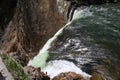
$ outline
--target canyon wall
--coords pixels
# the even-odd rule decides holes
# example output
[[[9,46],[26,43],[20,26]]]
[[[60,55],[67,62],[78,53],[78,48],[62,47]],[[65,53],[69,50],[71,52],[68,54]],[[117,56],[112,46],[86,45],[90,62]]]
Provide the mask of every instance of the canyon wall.
[[[56,31],[65,25],[67,21],[66,14],[67,16],[67,9],[69,4],[65,4],[68,2],[64,1],[66,3],[61,4],[60,2],[55,0],[56,1],[50,0],[18,0],[16,4],[17,4],[16,8],[14,12],[14,16],[11,19],[11,20],[5,29],[4,34],[1,39],[1,48],[4,52],[11,53],[16,56],[17,54],[17,58],[20,60],[27,61],[32,57],[39,52],[40,48],[42,48],[42,47],[48,39],[54,35]],[[22,62],[21,65],[22,63],[24,64],[26,62]]]

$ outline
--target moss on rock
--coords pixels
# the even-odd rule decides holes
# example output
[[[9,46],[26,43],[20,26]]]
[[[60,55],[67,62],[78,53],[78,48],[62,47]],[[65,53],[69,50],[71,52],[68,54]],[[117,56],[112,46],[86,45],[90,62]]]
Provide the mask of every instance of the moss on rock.
[[[14,78],[14,80],[31,80],[28,76],[24,71],[23,67],[16,61],[11,57],[6,54],[2,54],[1,56],[7,68]]]

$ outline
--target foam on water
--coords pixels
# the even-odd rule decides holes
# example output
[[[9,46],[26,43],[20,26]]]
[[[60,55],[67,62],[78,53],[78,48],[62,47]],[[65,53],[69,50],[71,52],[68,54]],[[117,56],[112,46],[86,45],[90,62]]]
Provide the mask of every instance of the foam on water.
[[[49,75],[51,79],[58,75],[59,74],[63,72],[74,72],[81,75],[86,79],[89,80],[91,76],[88,74],[84,72],[73,63],[68,61],[62,60],[53,60],[55,61],[50,61],[47,65],[42,71],[45,72],[47,72],[48,76]]]
[[[72,20],[74,20],[82,18],[89,16],[93,15],[92,14],[92,12],[90,12],[88,8],[80,10],[80,8],[79,8],[75,10],[73,16]]]

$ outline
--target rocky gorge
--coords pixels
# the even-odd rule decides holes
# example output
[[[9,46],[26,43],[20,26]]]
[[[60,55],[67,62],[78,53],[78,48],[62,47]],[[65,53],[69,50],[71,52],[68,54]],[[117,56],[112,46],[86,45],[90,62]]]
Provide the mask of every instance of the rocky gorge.
[[[99,5],[109,3],[115,3],[120,1],[118,0],[76,0],[34,0],[11,0],[9,1],[5,0],[1,0],[0,4],[0,19],[1,17],[0,26],[0,45],[1,53],[6,53],[13,57],[19,64],[21,64],[23,67],[27,65],[28,61],[36,55],[43,46],[47,40],[51,37],[62,27],[71,19],[74,11],[77,7],[95,5]],[[81,78],[77,76],[79,78],[74,80],[82,80]],[[57,76],[65,75],[66,77],[66,73],[64,74],[64,73]],[[65,79],[61,78],[60,80],[68,80],[70,79]],[[68,73],[67,73],[68,75],[72,73]],[[44,79],[42,80],[46,80],[48,79]],[[57,80],[59,79],[55,79],[53,80]],[[75,75],[74,74],[74,73],[71,74]]]

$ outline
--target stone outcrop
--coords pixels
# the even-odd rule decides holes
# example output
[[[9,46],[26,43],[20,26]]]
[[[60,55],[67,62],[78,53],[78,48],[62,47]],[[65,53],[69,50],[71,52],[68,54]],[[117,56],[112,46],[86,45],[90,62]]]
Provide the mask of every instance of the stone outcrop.
[[[79,74],[77,74],[73,72],[64,72],[66,73],[61,73],[57,76],[52,79],[53,80],[87,80]]]
[[[43,73],[40,69],[41,68],[35,68],[31,66],[27,66],[24,68],[25,70],[28,74],[32,80],[50,80],[50,79],[49,75],[48,77],[47,74]]]

